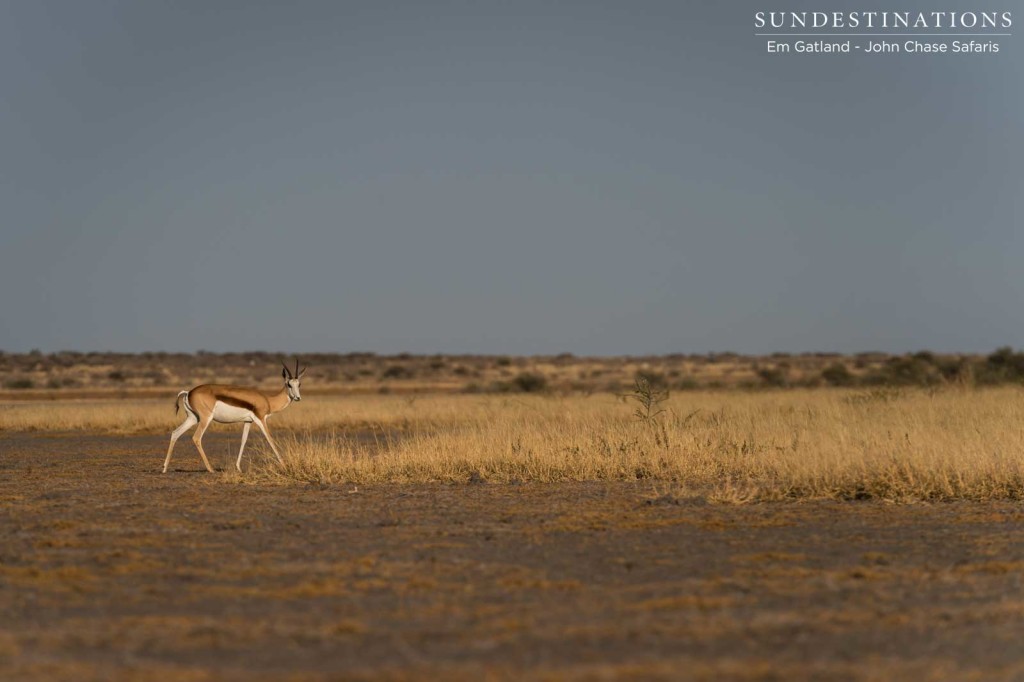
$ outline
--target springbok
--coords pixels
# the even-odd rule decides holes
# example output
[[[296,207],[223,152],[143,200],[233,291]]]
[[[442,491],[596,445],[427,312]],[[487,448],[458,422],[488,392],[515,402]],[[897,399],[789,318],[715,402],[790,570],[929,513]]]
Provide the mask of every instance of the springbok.
[[[202,438],[212,420],[221,423],[244,423],[242,437],[236,468],[241,471],[240,464],[251,424],[255,423],[265,436],[280,464],[284,464],[280,454],[268,431],[266,421],[269,416],[288,407],[292,401],[301,401],[300,381],[307,368],[300,369],[297,357],[294,375],[285,364],[281,375],[286,382],[280,391],[273,393],[254,388],[214,384],[199,385],[188,391],[180,391],[176,400],[176,415],[182,403],[186,412],[186,419],[172,434],[162,473],[167,472],[176,441],[188,430],[198,424],[192,439],[208,472],[214,472],[202,447]]]

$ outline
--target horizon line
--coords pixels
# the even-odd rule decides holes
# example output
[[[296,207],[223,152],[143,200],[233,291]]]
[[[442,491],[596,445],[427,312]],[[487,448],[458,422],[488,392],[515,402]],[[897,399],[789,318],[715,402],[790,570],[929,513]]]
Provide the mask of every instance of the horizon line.
[[[882,355],[893,356],[926,353],[937,355],[988,355],[1008,349],[1016,353],[1018,348],[1009,344],[1003,344],[991,350],[984,351],[915,349],[902,351],[890,351],[875,349],[851,351],[825,350],[746,352],[728,349],[711,351],[678,351],[635,353],[575,353],[571,351],[526,353],[496,352],[419,352],[407,351],[385,352],[368,350],[330,351],[303,350],[297,351],[263,350],[215,351],[200,349],[192,351],[120,351],[74,350],[44,351],[38,350],[20,351],[0,351],[0,356],[21,355],[25,356],[73,354],[80,355],[121,355],[132,356],[155,355],[249,355],[286,356],[331,355],[341,356],[368,355],[383,357],[430,357],[434,356],[493,357],[550,357],[569,356],[579,358],[628,358],[725,355],[746,357],[795,356],[807,355],[830,356]]]

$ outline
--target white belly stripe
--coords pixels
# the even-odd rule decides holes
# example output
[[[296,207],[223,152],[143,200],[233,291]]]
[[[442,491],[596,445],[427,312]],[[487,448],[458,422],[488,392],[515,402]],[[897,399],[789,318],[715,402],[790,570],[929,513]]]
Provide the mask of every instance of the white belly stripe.
[[[254,422],[255,416],[251,410],[226,404],[218,400],[215,404],[213,412],[213,420],[220,423]]]

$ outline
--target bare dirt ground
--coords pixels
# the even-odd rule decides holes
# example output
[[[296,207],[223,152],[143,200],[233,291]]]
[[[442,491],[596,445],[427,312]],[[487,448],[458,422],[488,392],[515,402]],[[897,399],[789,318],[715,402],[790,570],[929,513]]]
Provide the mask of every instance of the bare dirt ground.
[[[1024,506],[1012,504],[893,505],[878,503],[809,503],[721,506],[674,498],[651,484],[446,485],[331,487],[253,485],[199,472],[199,460],[187,439],[178,445],[173,473],[158,474],[167,442],[164,436],[0,435],[0,680],[449,679],[1024,680]],[[229,466],[238,439],[235,433],[206,440],[214,465]]]

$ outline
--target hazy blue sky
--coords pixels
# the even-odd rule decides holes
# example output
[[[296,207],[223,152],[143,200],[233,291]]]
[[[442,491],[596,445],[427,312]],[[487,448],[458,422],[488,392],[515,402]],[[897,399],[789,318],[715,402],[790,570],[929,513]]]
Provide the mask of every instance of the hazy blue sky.
[[[1,0],[0,10],[0,350],[233,350],[626,354],[712,351],[990,350],[999,345],[1024,346],[1022,48],[1019,37],[1002,38],[1000,55],[768,56],[753,29],[753,11],[780,8],[751,2],[599,1],[144,2]],[[879,9],[850,2],[793,2],[782,9]],[[1024,16],[1020,0],[991,7]],[[936,8],[909,1],[891,9]]]

